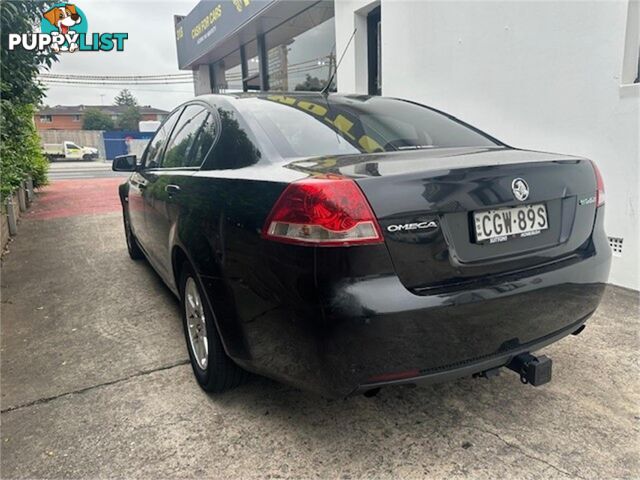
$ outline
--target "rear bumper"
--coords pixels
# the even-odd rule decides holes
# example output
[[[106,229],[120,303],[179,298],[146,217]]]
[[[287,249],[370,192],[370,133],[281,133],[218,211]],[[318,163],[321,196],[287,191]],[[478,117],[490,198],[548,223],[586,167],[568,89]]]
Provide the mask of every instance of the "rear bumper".
[[[416,376],[392,380],[382,381],[366,382],[358,386],[355,393],[363,392],[384,386],[407,384],[428,384],[444,382],[466,377],[492,369],[506,366],[516,356],[522,353],[531,353],[551,344],[578,330],[587,320],[591,316],[592,313],[563,329],[529,343],[520,346],[507,352],[468,362],[463,362],[459,365],[437,369],[431,371],[421,372]]]
[[[374,279],[344,286],[327,310],[330,327],[324,343],[324,360],[329,388],[339,394],[374,388],[380,385],[421,381],[434,382],[470,375],[508,363],[513,356],[523,352],[532,352],[558,340],[579,328],[596,309],[604,292],[610,264],[610,255],[596,255],[567,267],[528,277],[483,288],[428,296],[417,296],[411,293],[395,278]],[[414,372],[411,377],[393,381],[394,375],[401,375],[406,372]],[[375,377],[391,379],[387,381],[374,381]]]
[[[611,262],[611,252],[602,226],[603,216],[599,215],[586,255],[573,262],[563,262],[540,271],[530,271],[514,278],[501,277],[492,282],[424,295],[412,294],[394,274],[355,277],[341,276],[345,280],[322,284],[320,290],[294,276],[297,283],[284,284],[286,277],[278,277],[283,286],[276,294],[270,294],[270,308],[256,302],[243,302],[239,334],[227,337],[243,338],[234,351],[225,343],[228,353],[245,368],[299,387],[326,395],[338,397],[388,384],[444,381],[470,375],[507,364],[516,355],[537,350],[577,330],[597,308],[605,289]],[[250,291],[245,284],[235,289],[236,298]],[[312,302],[315,292],[320,296]]]

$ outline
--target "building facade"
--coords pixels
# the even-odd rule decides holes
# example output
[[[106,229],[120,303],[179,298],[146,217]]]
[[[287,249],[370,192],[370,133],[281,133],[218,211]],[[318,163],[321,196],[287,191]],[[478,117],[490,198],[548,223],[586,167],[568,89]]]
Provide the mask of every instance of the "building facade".
[[[572,154],[596,160],[603,174],[606,188],[606,227],[614,252],[611,283],[640,290],[639,151],[640,113],[640,12],[638,0],[616,0],[609,2],[460,1],[340,0],[329,2],[234,0],[217,2],[201,1],[188,16],[176,18],[179,66],[195,72],[195,94],[258,90],[317,90],[325,85],[336,58],[345,53],[337,75],[337,90],[344,93],[373,94],[406,98],[447,111],[511,145],[522,148]]]
[[[91,109],[99,110],[111,117],[116,123],[118,118],[128,107],[124,106],[99,106],[91,105],[59,106],[41,108],[35,115],[35,124],[38,130],[82,130],[84,114]],[[141,114],[142,120],[162,121],[169,112],[148,106],[140,106],[139,109]]]
[[[327,83],[335,61],[335,51],[334,6],[332,1],[244,0],[225,0],[217,1],[203,0],[187,16],[175,16],[176,37],[179,68],[194,71],[194,93],[229,92],[266,90],[277,91],[320,89]]]
[[[640,45],[638,2],[624,0],[608,2],[557,2],[497,1],[486,2],[400,1],[384,0],[380,3],[340,0],[335,3],[337,52],[342,52],[355,26],[359,30],[340,67],[337,89],[344,92],[371,93],[376,72],[370,67],[372,26],[379,35],[380,87],[382,95],[408,98],[444,110],[480,128],[506,143],[520,148],[557,152],[591,158],[597,162],[603,174],[606,190],[606,227],[614,252],[611,283],[640,290],[639,149],[640,113],[639,55]],[[373,27],[369,15],[380,6],[380,24]]]

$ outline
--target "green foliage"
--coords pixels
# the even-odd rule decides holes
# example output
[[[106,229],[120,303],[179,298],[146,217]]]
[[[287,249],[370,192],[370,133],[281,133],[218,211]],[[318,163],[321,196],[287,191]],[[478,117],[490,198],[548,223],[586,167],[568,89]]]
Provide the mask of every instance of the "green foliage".
[[[47,175],[49,163],[42,153],[39,139],[33,120],[35,110],[32,105],[15,105],[8,101],[1,99],[1,105],[2,113],[1,117],[2,123],[0,127],[2,131],[0,145],[0,177],[2,181],[0,185],[1,198],[6,198],[29,174],[33,178],[34,186],[38,187],[47,183]]]
[[[139,123],[142,119],[142,116],[138,107],[136,106],[129,106],[118,118],[117,124],[118,128],[122,130],[138,130]]]
[[[57,58],[56,54],[48,50],[43,52],[29,51],[19,48],[9,51],[8,46],[8,33],[32,33],[39,30],[40,21],[42,12],[47,9],[49,4],[37,1],[5,1],[0,3],[0,23],[2,33],[0,54],[1,78],[1,91],[3,99],[16,103],[37,105],[44,95],[44,86],[36,79],[39,69],[43,66],[49,68]]]
[[[19,48],[12,51],[8,49],[8,33],[31,33],[39,30],[41,13],[49,7],[48,3],[37,1],[22,1],[0,2],[0,32],[2,30],[0,55],[0,194],[4,198],[19,185],[27,175],[32,175],[36,187],[46,183],[48,164],[40,149],[40,141],[33,122],[34,106],[40,103],[44,95],[44,86],[36,79],[40,68],[48,69],[57,58],[56,54],[50,51],[40,52],[27,51]]]
[[[87,109],[83,117],[83,130],[114,130],[114,123],[110,116],[103,112],[98,109],[93,108]]]
[[[128,89],[124,89],[114,98],[115,105],[120,106],[128,106],[133,107],[138,106],[137,99],[131,93]]]

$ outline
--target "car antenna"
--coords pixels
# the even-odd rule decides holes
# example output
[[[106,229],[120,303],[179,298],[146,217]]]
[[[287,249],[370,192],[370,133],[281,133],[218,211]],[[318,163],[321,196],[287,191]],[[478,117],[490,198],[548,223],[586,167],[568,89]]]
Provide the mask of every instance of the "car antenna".
[[[324,88],[322,89],[321,94],[326,96],[329,94],[329,90],[332,83],[339,67],[347,50],[357,31],[357,28],[355,28],[341,55],[341,56],[336,65],[333,72]]]

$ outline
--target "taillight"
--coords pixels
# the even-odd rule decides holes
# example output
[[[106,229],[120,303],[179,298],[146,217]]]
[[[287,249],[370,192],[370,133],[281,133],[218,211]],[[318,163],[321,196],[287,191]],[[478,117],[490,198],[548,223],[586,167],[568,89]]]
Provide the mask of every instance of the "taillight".
[[[598,167],[595,162],[591,161],[595,173],[596,181],[596,206],[598,207],[602,206],[605,202],[605,197],[604,184],[602,176]]]
[[[278,199],[265,223],[262,233],[263,238],[281,242],[305,245],[340,246],[381,243],[383,240],[380,228],[364,195],[354,181],[338,176],[306,179],[289,184]]]

